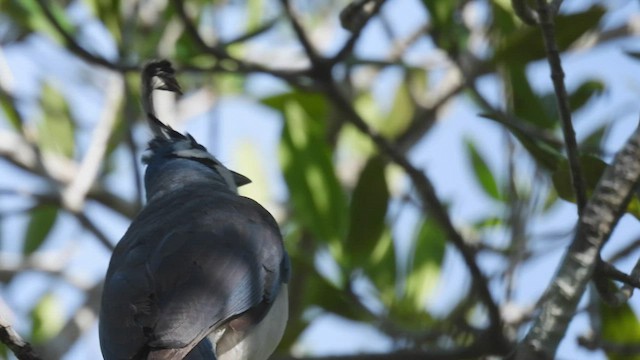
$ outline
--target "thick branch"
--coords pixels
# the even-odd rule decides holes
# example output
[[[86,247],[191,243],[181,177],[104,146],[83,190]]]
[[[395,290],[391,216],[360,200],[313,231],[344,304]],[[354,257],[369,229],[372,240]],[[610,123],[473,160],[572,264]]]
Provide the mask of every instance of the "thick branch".
[[[575,237],[552,283],[548,289],[541,310],[528,334],[517,349],[516,359],[549,359],[553,357],[590,279],[597,265],[601,248],[612,232],[620,217],[624,212],[640,175],[640,126],[633,133],[612,164],[605,172],[599,182],[592,197],[588,203],[579,222]]]
[[[4,318],[4,316],[0,315],[0,341],[6,345],[15,355],[20,360],[40,360],[41,358],[35,353],[30,344],[23,340],[22,338]]]

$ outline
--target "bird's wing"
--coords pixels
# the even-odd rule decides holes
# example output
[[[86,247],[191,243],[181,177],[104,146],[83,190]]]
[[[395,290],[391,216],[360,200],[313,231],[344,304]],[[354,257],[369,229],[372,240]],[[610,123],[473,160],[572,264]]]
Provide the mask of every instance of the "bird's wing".
[[[101,317],[101,345],[117,359],[141,358],[160,349],[175,358],[183,357],[208,334],[241,314],[263,308],[268,312],[268,305],[277,294],[286,275],[282,265],[286,258],[278,228],[268,212],[251,200],[241,197],[213,198],[205,192],[197,201],[180,202],[182,194],[178,192],[146,208],[132,225],[114,253],[105,284]]]

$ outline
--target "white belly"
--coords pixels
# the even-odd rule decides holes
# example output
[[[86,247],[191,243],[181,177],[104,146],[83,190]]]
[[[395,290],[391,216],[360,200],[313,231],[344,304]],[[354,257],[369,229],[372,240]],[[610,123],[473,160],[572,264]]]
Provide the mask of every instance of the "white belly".
[[[283,284],[277,297],[271,308],[265,317],[252,329],[245,334],[238,334],[237,343],[232,348],[221,354],[217,354],[218,360],[265,360],[269,358],[279,343],[284,333],[288,317],[288,292],[287,285]],[[234,330],[230,328],[225,329],[225,337],[235,335],[227,333]],[[217,341],[213,337],[218,337],[220,336],[210,335],[210,339],[214,345]]]

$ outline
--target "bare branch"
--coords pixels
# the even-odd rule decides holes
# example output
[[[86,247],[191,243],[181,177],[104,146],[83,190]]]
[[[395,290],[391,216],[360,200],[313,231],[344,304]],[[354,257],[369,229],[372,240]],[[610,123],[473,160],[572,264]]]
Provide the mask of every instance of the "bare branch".
[[[281,3],[285,11],[285,14],[289,20],[298,40],[304,49],[308,57],[312,64],[316,64],[322,61],[322,57],[320,56],[308,37],[292,8],[289,0],[281,0]]]
[[[39,160],[39,155],[31,144],[30,144],[22,137],[10,131],[0,131],[0,157],[20,168],[51,181],[55,184],[60,184],[64,185],[70,183],[73,179],[78,170],[76,163],[64,157],[46,153],[42,155],[42,161]],[[94,184],[87,194],[88,197],[101,203],[124,216],[130,218],[134,216],[137,210],[136,206],[114,194],[110,193],[98,184]]]
[[[534,10],[529,7],[526,0],[512,0],[511,2],[515,13],[524,23],[528,25],[535,26],[539,22],[538,15]]]
[[[72,35],[68,33],[56,18],[49,7],[50,5],[44,0],[36,0],[39,6],[48,21],[64,40],[68,49],[80,58],[92,64],[98,65],[114,71],[124,72],[137,70],[137,67],[133,66],[114,63],[98,55],[91,53],[84,48],[76,41]]]
[[[109,82],[105,90],[105,99],[102,114],[93,132],[89,147],[73,179],[61,193],[62,202],[66,208],[73,212],[79,212],[82,208],[87,194],[97,178],[117,116],[118,109],[122,99],[122,77],[112,73],[109,77]]]
[[[187,13],[185,6],[185,2],[181,0],[174,0],[173,3],[177,11],[178,15],[181,19],[185,27],[185,29],[189,35],[196,43],[201,49],[219,59],[226,59],[230,58],[229,54],[222,48],[215,46],[211,46],[203,39],[198,30],[196,26]]]
[[[557,104],[560,115],[570,170],[571,179],[577,202],[578,214],[581,214],[587,202],[586,187],[579,159],[579,151],[573,126],[570,105],[564,81],[564,73],[559,53],[556,42],[555,29],[552,16],[554,16],[553,10],[548,7],[547,0],[537,0],[538,7],[537,11],[538,15],[539,25],[542,31],[548,61],[551,71],[551,78],[554,86]]]
[[[6,345],[16,356],[20,360],[39,360],[41,359],[34,351],[30,344],[23,340],[21,336],[16,332],[2,314],[0,314],[0,341]]]

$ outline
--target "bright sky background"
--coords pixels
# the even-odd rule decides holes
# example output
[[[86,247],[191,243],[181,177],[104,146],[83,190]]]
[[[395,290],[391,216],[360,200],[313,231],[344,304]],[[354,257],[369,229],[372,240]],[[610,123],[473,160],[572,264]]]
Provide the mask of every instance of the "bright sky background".
[[[498,208],[478,188],[470,171],[464,147],[464,138],[473,139],[496,173],[506,173],[506,155],[501,153],[505,139],[503,128],[476,115],[478,111],[465,100],[456,100],[441,117],[433,130],[411,153],[413,163],[426,170],[443,200],[449,204],[454,222],[460,226]],[[615,123],[606,146],[613,154],[637,124],[640,111],[640,63],[623,54],[625,50],[640,50],[637,41],[611,43],[583,53],[573,53],[563,58],[569,89],[588,77],[602,78],[609,87],[604,94],[576,116],[575,122],[579,139],[586,135],[600,123]],[[237,149],[252,144],[254,153],[261,154],[272,198],[281,199],[287,195],[277,165],[277,149],[281,123],[274,113],[244,98],[221,98],[215,110],[190,122],[186,129],[207,146],[228,166],[242,173],[261,172],[244,168]],[[31,117],[37,96],[38,82],[41,76],[73,94],[71,105],[79,122],[90,127],[100,109],[102,96],[96,89],[85,86],[83,75],[77,68],[90,69],[78,61],[60,52],[47,40],[31,38],[25,45],[3,49],[15,77],[16,96],[26,101],[21,106]],[[391,343],[370,327],[355,324],[333,316],[322,316],[303,335],[299,350],[320,355],[360,351],[385,351]],[[72,218],[57,224],[45,250],[55,252],[72,251],[74,260],[67,273],[90,284],[105,275],[109,253],[96,241],[71,241],[88,235],[76,229]],[[24,280],[0,287],[0,295],[18,318],[25,315],[44,292],[53,288],[63,303],[68,316],[83,300],[74,288],[59,281],[52,284],[48,276],[33,274],[19,275]],[[540,247],[555,249],[518,272],[519,282],[528,284],[515,295],[519,305],[528,306],[546,288],[567,243],[566,237],[562,240],[540,240]],[[446,311],[449,300],[456,297],[466,285],[466,270],[456,253],[449,250],[442,284],[435,290],[438,295],[429,306],[438,311]],[[416,7],[418,0],[395,0],[384,7],[384,11],[395,24],[399,34],[408,33],[424,21]],[[10,240],[22,237],[28,216],[19,214],[6,219],[2,228],[1,261],[15,261],[20,245]],[[541,222],[532,226],[535,233],[545,234],[569,231],[576,219],[574,206],[563,203]],[[577,316],[557,356],[566,359],[605,359],[603,354],[584,351],[576,345],[575,338],[587,330],[585,316]],[[626,215],[604,252],[605,256],[640,235],[640,228],[636,220]],[[112,239],[119,239],[129,224],[94,205],[90,213],[92,219],[98,219],[102,230]],[[373,21],[357,51],[372,56],[384,56],[380,23]],[[69,360],[99,358],[99,350],[95,326],[65,359]],[[14,187],[17,182],[32,189],[33,180],[0,161],[0,184],[0,188]],[[638,17],[638,2],[610,1],[615,12],[608,14],[604,24],[614,25],[632,11]],[[84,34],[102,54],[109,55],[112,45],[101,29],[89,23]],[[390,70],[373,91],[382,102],[395,88],[399,74]],[[546,63],[541,62],[529,69],[537,89],[551,90]],[[265,76],[259,76],[249,87],[252,93],[267,94],[281,87]],[[134,192],[131,173],[123,168],[110,179],[127,194]],[[499,88],[492,78],[481,81],[481,89],[489,98],[498,99]],[[0,209],[28,208],[21,199],[3,197],[0,201]],[[412,49],[407,59],[421,59],[431,46],[423,42]],[[488,273],[498,265],[493,257],[481,257],[484,270]],[[411,224],[417,221],[416,213],[406,212],[399,219],[399,224]],[[624,261],[622,269],[631,269],[637,254]],[[631,300],[635,311],[640,312],[640,301],[637,296]],[[142,142],[150,134],[140,130],[136,135]],[[17,322],[18,330],[27,333],[29,328]],[[73,13],[80,18],[85,15],[77,6]],[[574,8],[579,1],[565,1],[566,5]],[[208,126],[212,118],[218,122],[214,129]],[[234,14],[225,14],[227,21],[233,22]],[[216,134],[215,140],[206,141],[211,133]]]

